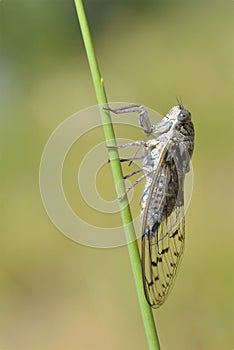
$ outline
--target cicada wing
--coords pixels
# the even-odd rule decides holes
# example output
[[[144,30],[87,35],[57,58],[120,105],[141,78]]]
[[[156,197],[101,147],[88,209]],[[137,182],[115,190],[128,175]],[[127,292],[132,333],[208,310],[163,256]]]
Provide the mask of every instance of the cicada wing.
[[[165,224],[163,223],[160,225],[155,235],[150,237],[143,235],[142,240],[142,267],[144,288],[146,297],[148,302],[152,307],[156,308],[163,304],[166,299],[173,284],[180,261],[183,253],[185,240],[185,222],[184,217],[178,226],[171,233],[165,233]]]
[[[179,190],[179,186],[178,175],[175,167],[165,162],[164,165],[162,161],[161,168],[157,171],[155,179],[152,183],[144,213],[143,219],[142,250],[142,265],[143,281],[145,293],[148,302],[152,307],[156,308],[163,304],[173,284],[184,248],[185,238],[185,225],[183,201],[181,197],[183,192]],[[176,197],[180,197],[172,206],[173,201],[169,195],[173,196],[173,190]],[[174,183],[175,189],[172,188],[171,180]]]

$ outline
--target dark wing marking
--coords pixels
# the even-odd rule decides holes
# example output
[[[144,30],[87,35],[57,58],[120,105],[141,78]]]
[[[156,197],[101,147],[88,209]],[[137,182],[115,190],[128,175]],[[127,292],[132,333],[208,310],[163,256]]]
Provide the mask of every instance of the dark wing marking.
[[[143,231],[142,240],[142,265],[143,281],[145,293],[148,302],[152,307],[156,308],[163,304],[172,286],[181,258],[184,249],[185,235],[185,222],[183,210],[183,190],[178,190],[182,183],[179,187],[179,179],[175,163],[171,158],[169,162],[166,161],[167,156],[166,151],[162,153],[161,164],[158,168],[153,179],[144,211],[142,226]]]
[[[184,217],[177,227],[172,232],[165,235],[165,223],[163,222],[158,229],[157,234],[148,238],[146,234],[143,235],[142,240],[142,251],[144,252],[142,258],[143,280],[146,297],[149,304],[154,308],[156,308],[163,304],[166,299],[173,284],[181,259],[184,248],[185,236],[185,228],[184,226],[185,222]]]

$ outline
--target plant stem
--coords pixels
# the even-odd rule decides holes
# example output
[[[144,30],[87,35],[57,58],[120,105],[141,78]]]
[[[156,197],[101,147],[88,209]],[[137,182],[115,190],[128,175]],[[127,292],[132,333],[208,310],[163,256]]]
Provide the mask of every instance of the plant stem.
[[[132,217],[127,197],[126,195],[123,200],[119,201],[121,217],[126,238],[128,245],[128,249],[133,273],[137,291],[143,322],[145,329],[149,350],[159,350],[160,348],[159,342],[153,316],[151,308],[146,301],[143,288],[140,256],[134,228],[132,221]],[[104,81],[100,74],[91,36],[83,5],[82,0],[74,0],[80,25],[88,60],[92,77],[98,103],[100,107],[100,111],[106,143],[108,145],[116,145],[114,130],[111,121],[110,112],[104,111],[102,107],[107,104],[107,100],[104,85]],[[113,176],[118,198],[124,191],[125,189],[122,170],[117,149],[108,149]]]

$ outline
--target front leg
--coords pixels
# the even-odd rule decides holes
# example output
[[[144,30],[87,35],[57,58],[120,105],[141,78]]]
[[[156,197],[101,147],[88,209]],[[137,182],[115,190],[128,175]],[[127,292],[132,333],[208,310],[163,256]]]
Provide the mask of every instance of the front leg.
[[[129,143],[121,145],[107,145],[106,148],[113,149],[128,148],[128,147],[137,146],[145,146],[146,144],[146,142],[141,140],[140,141],[136,141]]]
[[[133,104],[131,105],[130,105],[114,109],[113,109],[109,107],[105,107],[102,109],[109,111],[110,111],[116,114],[129,113],[134,112],[138,113],[139,117],[139,122],[144,131],[147,135],[150,135],[152,133],[153,129],[152,125],[149,118],[148,113],[145,107],[139,104]]]

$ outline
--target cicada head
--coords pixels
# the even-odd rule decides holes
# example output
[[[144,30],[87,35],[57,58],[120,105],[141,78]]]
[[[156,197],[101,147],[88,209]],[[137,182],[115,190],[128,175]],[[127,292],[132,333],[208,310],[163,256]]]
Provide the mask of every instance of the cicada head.
[[[186,123],[186,122],[191,120],[191,113],[181,105],[177,106],[179,107],[179,111],[177,116],[177,120],[182,123]]]
[[[181,104],[174,106],[168,111],[167,115],[170,119],[175,120],[176,120],[181,123],[185,123],[191,120],[191,113]]]

